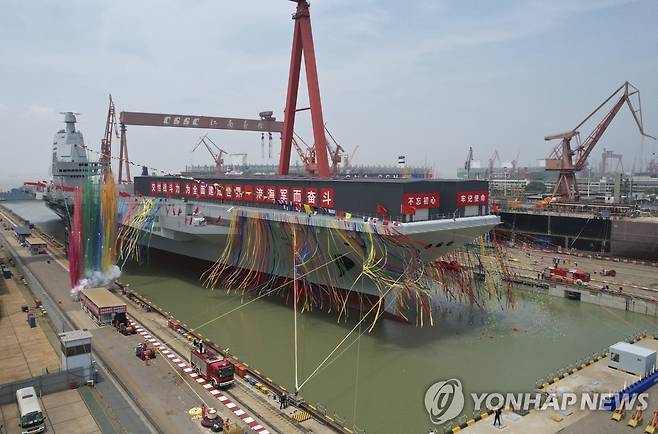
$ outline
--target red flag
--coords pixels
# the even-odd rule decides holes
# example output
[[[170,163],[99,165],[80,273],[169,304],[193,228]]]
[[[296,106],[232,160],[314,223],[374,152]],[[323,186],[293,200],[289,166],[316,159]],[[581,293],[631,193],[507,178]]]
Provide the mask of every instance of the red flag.
[[[216,221],[216,223],[220,223],[222,218],[221,215],[219,216],[217,216]]]
[[[178,210],[177,216],[178,215],[179,217],[182,211],[180,207]]]
[[[124,191],[120,191],[119,194],[119,196],[124,197],[130,197],[130,193]]]
[[[388,214],[388,210],[382,205],[378,204],[377,206],[376,213],[378,215],[384,215]]]
[[[198,206],[194,209],[193,214],[195,214],[195,215],[199,213],[199,208]]]
[[[383,225],[386,226],[389,224],[389,220],[384,219],[383,221]]]
[[[169,215],[169,207],[167,207],[166,210],[166,215]]]
[[[401,207],[401,213],[404,215],[415,215],[416,211],[416,207],[411,205],[403,204]]]
[[[343,211],[337,211],[336,213],[337,217],[341,219],[345,217],[345,212]]]

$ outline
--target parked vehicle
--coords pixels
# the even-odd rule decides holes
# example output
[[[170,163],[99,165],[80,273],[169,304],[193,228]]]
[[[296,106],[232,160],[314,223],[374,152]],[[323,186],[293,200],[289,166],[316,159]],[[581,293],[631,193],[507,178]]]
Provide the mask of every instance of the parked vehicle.
[[[34,387],[26,387],[16,391],[16,397],[19,416],[19,425],[21,429],[21,434],[31,434],[44,432],[46,428],[45,419],[39,398],[36,393]]]
[[[559,283],[582,285],[591,281],[590,274],[584,271],[576,269],[568,269],[556,266],[546,268],[543,273],[543,278],[546,280],[553,281]]]
[[[203,344],[199,344],[192,348],[190,356],[190,364],[200,376],[211,383],[215,387],[223,387],[230,386],[234,381],[234,365],[222,356],[206,350]]]

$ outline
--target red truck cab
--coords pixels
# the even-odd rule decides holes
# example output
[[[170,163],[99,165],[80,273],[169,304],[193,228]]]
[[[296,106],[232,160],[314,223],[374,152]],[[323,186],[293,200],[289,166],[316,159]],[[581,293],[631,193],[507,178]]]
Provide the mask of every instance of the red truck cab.
[[[231,385],[234,381],[234,365],[222,356],[209,351],[202,347],[200,352],[198,347],[193,347],[190,356],[190,364],[200,376],[211,383],[215,387],[226,387]]]
[[[543,275],[544,279],[564,283],[581,285],[586,282],[590,282],[591,279],[590,274],[584,271],[575,269],[568,269],[560,267],[549,267],[544,270]]]

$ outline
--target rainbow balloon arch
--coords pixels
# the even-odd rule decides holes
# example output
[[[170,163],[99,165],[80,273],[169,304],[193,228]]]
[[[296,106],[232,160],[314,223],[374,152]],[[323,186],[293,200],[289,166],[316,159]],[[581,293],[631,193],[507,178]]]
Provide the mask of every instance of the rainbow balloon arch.
[[[109,171],[102,177],[86,177],[81,189],[75,189],[73,193],[73,212],[68,237],[68,250],[69,270],[72,293],[76,293],[85,286],[108,284],[121,273],[116,265],[117,201],[117,194],[113,175]]]

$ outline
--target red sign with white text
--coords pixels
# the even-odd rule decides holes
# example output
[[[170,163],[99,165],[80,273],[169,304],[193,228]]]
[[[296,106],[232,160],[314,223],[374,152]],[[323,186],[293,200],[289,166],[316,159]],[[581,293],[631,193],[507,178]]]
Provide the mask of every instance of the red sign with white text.
[[[335,208],[334,188],[297,187],[281,186],[244,185],[192,182],[172,182],[154,181],[149,184],[151,196],[181,196],[212,200],[248,201],[301,205],[306,204],[314,207]],[[414,203],[420,201],[416,207],[438,207],[438,193],[420,193],[418,194],[405,195],[405,203],[409,198],[413,198]]]
[[[439,202],[440,197],[438,192],[432,192],[428,193],[407,193],[403,194],[403,202],[405,205],[412,206],[416,208],[438,208],[440,201]]]
[[[488,202],[488,191],[470,191],[468,192],[458,192],[456,199],[457,207],[471,206],[478,205],[486,205]]]
[[[313,207],[318,206],[318,192],[317,188],[306,188],[306,192],[305,203]]]

